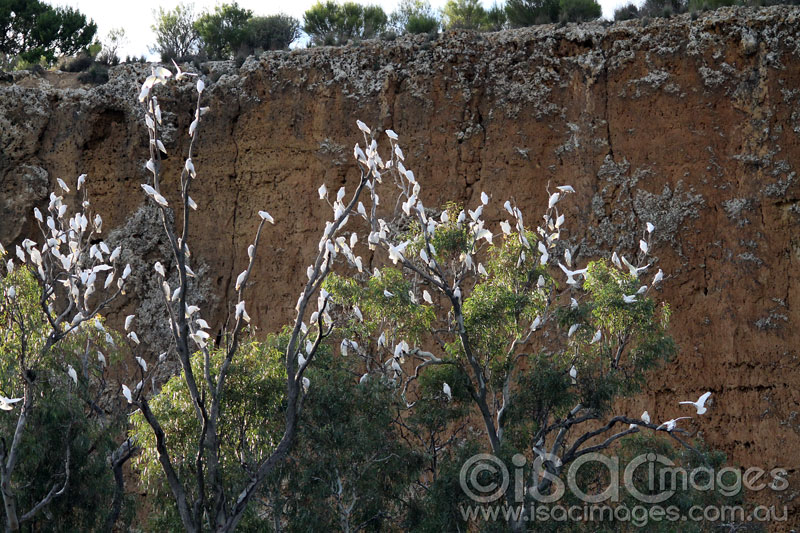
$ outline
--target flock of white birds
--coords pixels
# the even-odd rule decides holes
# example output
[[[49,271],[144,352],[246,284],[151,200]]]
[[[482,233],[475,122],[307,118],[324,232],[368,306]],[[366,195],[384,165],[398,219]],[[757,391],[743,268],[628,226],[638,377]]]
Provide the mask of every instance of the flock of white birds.
[[[387,129],[393,147],[391,164],[407,181],[406,200],[401,207],[408,216],[414,209],[431,235],[438,224],[448,223],[448,212],[442,212],[439,222],[427,216],[418,197],[419,187],[412,172],[403,167],[403,154],[396,142],[397,134]],[[367,145],[366,152],[356,145],[354,151],[355,159],[377,177],[375,181],[367,182],[373,202],[373,216],[379,200],[374,188],[381,181],[374,161],[384,164],[377,154],[377,143],[373,139]],[[379,244],[386,246],[391,262],[404,261],[408,242],[390,244],[387,224],[379,219],[380,227],[369,234],[368,243],[372,250]],[[320,244],[320,251],[325,247],[332,258],[340,251],[362,272],[362,261],[351,252],[358,239],[354,231],[348,244],[342,236],[333,242],[327,237],[332,228],[329,221]],[[485,227],[480,219],[483,210],[489,201],[489,196],[482,191],[480,207],[460,212],[457,223],[468,222],[475,231],[475,241],[484,239],[491,244],[494,234]],[[209,324],[199,316],[198,306],[186,306],[186,317],[193,322],[191,339],[202,348],[210,336],[207,331]],[[564,253],[564,263],[557,261],[558,266],[567,277],[566,282],[571,287],[580,286],[580,276],[586,277],[587,268],[573,269],[572,251],[568,247]],[[165,84],[172,73],[163,67],[157,67],[144,83],[139,96],[139,101],[145,101],[154,85]],[[620,270],[627,270],[635,279],[652,264],[636,266],[614,251],[611,261]],[[403,341],[396,345],[394,353],[386,365],[397,374],[402,374],[403,354],[409,351],[409,346]],[[518,239],[529,248],[523,229],[521,212],[508,201],[502,207],[517,219]],[[548,197],[548,210],[553,209],[563,196],[575,192],[573,186],[563,185]],[[174,302],[178,295],[169,288],[166,282],[166,272],[161,262],[156,262],[153,269],[164,280],[166,300]],[[436,252],[431,243],[419,251],[420,259],[434,270]],[[678,403],[695,406],[698,416],[707,412],[706,403],[712,392],[706,392],[696,401],[683,401]],[[167,201],[153,186],[142,184],[142,188],[148,197],[161,206],[169,206]],[[341,187],[337,193],[333,208],[336,219],[345,212],[345,188]],[[139,344],[139,339],[132,327],[136,315],[128,315],[123,324],[128,337],[134,344]],[[541,264],[549,262],[549,237],[538,242]],[[318,311],[310,315],[312,324],[323,314],[328,295],[323,289],[320,294]],[[24,398],[6,398],[0,394],[0,410],[11,410]],[[675,430],[679,421],[690,417],[678,417],[660,424],[656,429],[671,432]],[[236,320],[242,319],[249,322],[250,318],[245,309],[245,303],[242,299],[234,307]],[[121,385],[122,393],[128,403],[134,403],[133,395],[141,390],[142,382],[138,383],[134,392],[125,384]],[[643,284],[635,293],[622,296],[626,304],[633,303],[650,288]],[[33,242],[25,240],[33,264],[41,264],[41,257]],[[482,264],[473,265],[471,254],[463,256],[467,269],[474,267],[480,275],[488,275]],[[551,229],[557,233],[564,222],[564,214],[551,219],[545,217]],[[246,270],[238,275],[235,288],[238,293],[246,284],[250,271]],[[63,216],[67,207],[52,197],[50,209]],[[200,107],[188,133],[193,136],[200,117],[209,109]],[[356,341],[344,340],[341,345],[342,354],[346,354],[348,349],[358,349]],[[650,247],[648,241],[641,239],[638,245],[643,257],[647,257]],[[499,223],[503,235],[511,235],[512,225],[507,220]],[[196,174],[191,158],[186,158],[185,171],[194,178]],[[450,384],[443,383],[442,391],[448,401],[453,400]],[[267,211],[258,211],[262,222],[276,223]],[[660,268],[649,286],[658,285],[665,277]],[[67,374],[77,386],[78,377],[74,367],[68,366]],[[456,301],[461,302],[461,288],[456,285],[450,288]],[[356,213],[369,220],[366,208],[359,201]],[[577,383],[578,373],[574,364],[568,372],[573,384]],[[87,226],[87,220],[79,214],[74,223],[78,228]],[[181,71],[176,64],[176,80],[196,74]],[[590,345],[602,340],[602,332],[599,328],[593,335]],[[328,199],[327,187],[323,184],[318,191],[320,199]],[[369,128],[361,121],[356,122],[366,137],[371,133]],[[572,324],[566,336],[571,337],[583,324]],[[301,371],[306,365],[306,357],[298,351],[298,360]],[[645,235],[649,239],[656,227],[648,221]],[[144,168],[156,173],[155,162],[150,158]],[[143,372],[147,372],[147,364],[143,358],[135,357]],[[426,289],[421,296],[428,305],[434,302]],[[650,415],[645,410],[640,418],[643,423],[650,425]],[[205,89],[203,81],[198,79],[196,87],[199,94]],[[538,316],[531,325],[531,332],[539,328],[540,320]],[[67,184],[59,178],[58,183],[62,190],[69,192]],[[160,110],[156,103],[153,114],[160,123]],[[308,268],[309,279],[317,275],[313,265]],[[131,272],[128,264],[120,280],[124,280]],[[387,346],[383,332],[377,346]],[[86,175],[78,177],[78,190],[84,183]],[[43,223],[42,214],[35,208],[35,218]],[[304,389],[308,389],[310,382],[305,376],[302,380]],[[384,298],[396,297],[391,291],[384,290]],[[196,209],[197,205],[190,197],[188,201],[189,208]],[[305,348],[310,357],[315,348],[313,344]],[[17,247],[18,256],[25,263],[25,254]],[[153,119],[147,116],[148,128],[154,128]],[[61,261],[71,262],[76,259],[66,255]],[[247,253],[252,258],[254,252],[252,244]],[[360,311],[356,306],[354,312],[362,320]],[[368,379],[368,373],[359,379],[362,383]],[[99,227],[102,222],[98,215],[95,225]],[[570,303],[576,308],[578,302],[573,298]],[[158,150],[166,151],[158,140]],[[167,354],[161,354],[158,361],[163,361]],[[540,277],[538,285],[543,286],[545,281]],[[444,286],[446,281],[433,277]],[[7,291],[6,295],[13,298],[14,294]],[[53,226],[52,217],[48,221],[48,225]],[[50,251],[56,256],[57,247]],[[380,276],[380,271],[376,269],[374,275]],[[0,255],[6,251],[0,246]],[[186,266],[190,276],[194,273]]]

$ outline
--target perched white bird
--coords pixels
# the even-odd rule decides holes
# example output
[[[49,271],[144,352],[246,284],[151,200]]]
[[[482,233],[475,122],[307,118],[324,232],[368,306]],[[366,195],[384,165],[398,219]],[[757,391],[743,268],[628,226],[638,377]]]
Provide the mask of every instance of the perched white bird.
[[[70,192],[70,189],[66,184],[61,178],[57,178],[57,182],[60,188],[66,192]]]
[[[128,403],[131,404],[132,402],[132,396],[131,391],[127,385],[123,384],[122,385],[122,392]]]
[[[302,379],[302,384],[304,393],[308,393],[308,392],[310,385],[310,380],[309,378],[304,376]]]
[[[652,284],[655,285],[659,283],[663,280],[663,272],[660,268],[657,273],[655,275]]]
[[[595,333],[591,340],[590,344],[593,344],[601,340],[602,336],[602,332],[599,328]]]
[[[484,276],[484,277],[488,277],[488,273],[482,263],[479,263],[477,269],[478,273]]]
[[[146,362],[142,357],[136,356],[136,360],[137,362],[144,372],[147,372],[147,364]]]
[[[646,410],[642,413],[641,417],[642,421],[646,423],[646,424],[650,424],[651,420],[648,412]],[[639,424],[633,423],[629,426],[631,429],[637,426]]]
[[[449,402],[450,401],[452,400],[452,394],[450,386],[445,381],[443,384],[443,391],[446,396],[447,396]]]
[[[653,224],[651,222],[647,222],[646,224],[646,228],[648,233],[652,233],[653,232],[655,228]]]
[[[631,294],[633,295],[623,295],[623,299],[624,303],[628,304],[636,302],[636,294]]]
[[[572,365],[569,371],[569,375],[571,379],[571,383],[574,384],[572,385],[577,384],[577,371],[576,366]]]
[[[8,411],[13,409],[13,404],[19,402],[24,398],[14,398],[14,399],[3,397],[5,396],[0,395],[0,409]]]
[[[238,320],[241,316],[246,322],[250,323],[250,317],[245,309],[245,301],[241,301],[236,304],[235,309],[235,318]]]
[[[70,365],[68,365],[68,373],[69,377],[73,380],[76,386],[77,386],[78,382],[78,377],[76,372],[74,368]]]
[[[203,92],[205,88],[205,84],[203,80],[202,79],[198,79],[196,86],[198,93],[202,93]]]
[[[164,268],[162,264],[161,263],[157,261],[154,265],[154,267],[155,271],[163,277],[166,277],[166,273]]]
[[[579,306],[579,305],[576,299],[571,297],[570,300],[570,308],[573,310],[577,309]]]
[[[392,358],[391,366],[393,370],[399,374],[402,374],[402,370],[399,364],[396,359],[397,358]]]
[[[307,361],[306,357],[303,356],[302,353],[298,352],[298,368],[300,368],[304,367]]]
[[[266,221],[269,222],[274,225],[275,223],[273,217],[266,211],[262,210],[258,212],[261,219]]]
[[[169,206],[167,200],[152,187],[146,184],[141,185],[145,191],[147,195],[151,197],[160,205],[165,207]]]
[[[647,242],[643,240],[640,240],[639,243],[640,250],[645,254],[647,254],[649,248]]]
[[[433,303],[432,298],[430,294],[427,290],[423,290],[423,300],[427,303],[432,305]]]
[[[482,204],[486,205],[488,203],[489,199],[488,195],[484,192],[481,192],[481,200]]]
[[[106,359],[103,353],[98,350],[97,355],[98,360],[103,367],[105,367],[107,364]]]
[[[124,327],[125,331],[127,331],[130,329],[132,322],[135,317],[135,315],[129,315],[125,318]]]
[[[461,296],[462,296],[460,287],[456,287],[453,292],[454,296],[459,302],[460,304],[461,300]]]
[[[548,208],[550,208],[554,207],[559,200],[560,198],[560,193],[557,192],[550,195],[548,202]]]
[[[140,344],[140,342],[137,335],[134,331],[132,331],[128,333],[127,337],[131,339],[136,345]]]
[[[706,401],[708,400],[712,393],[710,391],[703,394],[696,402],[688,401],[682,401],[678,403],[680,404],[693,405],[697,411],[697,415],[701,415],[706,413],[707,409],[705,405]]]
[[[366,373],[364,374],[363,374],[359,380],[359,384],[363,384],[364,383],[368,380],[370,374]]]
[[[389,291],[384,289],[383,294],[386,298],[390,298],[394,297],[394,295],[393,293]]]
[[[674,419],[673,419],[663,423],[655,429],[659,430],[663,429],[668,432],[672,432],[676,427],[678,421],[682,419],[691,419],[691,417],[679,417]]]
[[[572,266],[572,258],[570,250],[567,247],[564,252],[564,256],[567,267],[571,268]]]
[[[647,290],[647,285],[643,285],[637,290],[636,294],[640,295],[645,293]]]
[[[511,227],[509,222],[507,221],[502,221],[500,224],[502,232],[506,235],[509,235],[511,232]]]
[[[235,286],[235,291],[239,291],[246,279],[248,273],[246,269],[238,275]]]
[[[370,128],[363,122],[359,120],[356,120],[356,123],[359,129],[366,134],[369,135],[371,132]]]
[[[581,325],[582,324],[574,324],[569,328],[568,333],[568,337],[571,337],[577,330]]]
[[[82,186],[85,182],[87,175],[88,174],[80,174],[77,181],[77,190],[80,190]]]
[[[573,187],[569,185],[561,185],[563,186],[558,186],[556,187],[560,192],[565,193],[575,193],[575,191]]]
[[[398,138],[398,136],[393,130],[389,129],[390,130],[385,130],[385,134],[391,139],[393,140],[397,140]]]
[[[324,183],[319,187],[318,192],[320,200],[321,199],[325,199],[327,195],[327,188],[325,184]]]

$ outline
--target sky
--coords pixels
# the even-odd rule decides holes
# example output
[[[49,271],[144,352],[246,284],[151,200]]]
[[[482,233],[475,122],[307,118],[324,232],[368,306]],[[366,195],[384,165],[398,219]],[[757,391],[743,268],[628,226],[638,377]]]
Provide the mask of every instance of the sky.
[[[103,43],[110,30],[120,28],[125,29],[126,41],[118,53],[123,60],[127,55],[144,56],[156,60],[158,56],[147,49],[156,41],[150,27],[154,21],[154,12],[160,7],[171,9],[181,2],[174,0],[167,1],[151,0],[117,1],[109,0],[46,0],[52,5],[74,7],[96,22],[98,26],[98,36]],[[239,6],[252,10],[255,15],[269,15],[284,12],[302,21],[302,14],[317,0],[296,0],[288,3],[271,0],[238,0]],[[628,0],[599,0],[605,18],[612,19],[614,9]],[[354,0],[363,4],[379,4],[389,15],[394,9],[400,0]],[[212,8],[220,2],[216,0],[194,0],[193,4],[196,15]],[[431,5],[435,8],[441,8],[447,0],[431,0]],[[485,7],[489,7],[494,3],[490,0],[482,0]]]

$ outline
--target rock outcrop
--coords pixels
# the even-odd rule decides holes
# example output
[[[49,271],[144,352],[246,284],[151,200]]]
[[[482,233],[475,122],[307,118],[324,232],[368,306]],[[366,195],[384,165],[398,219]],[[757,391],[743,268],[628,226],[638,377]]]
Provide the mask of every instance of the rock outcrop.
[[[277,221],[260,252],[250,314],[261,329],[273,329],[289,319],[328,209],[314,193],[322,181],[331,189],[356,183],[358,174],[350,155],[360,136],[354,120],[398,132],[409,164],[422,183],[427,206],[451,199],[475,203],[482,190],[494,193],[495,219],[509,196],[533,216],[546,201],[545,184],[571,183],[578,192],[565,203],[572,221],[569,239],[579,263],[615,249],[631,255],[647,220],[657,227],[653,251],[668,277],[659,295],[673,305],[673,331],[681,352],[667,368],[654,374],[645,393],[620,405],[633,415],[647,408],[656,420],[677,416],[677,400],[694,399],[707,389],[713,392],[711,410],[694,426],[711,446],[724,450],[736,465],[790,469],[791,488],[769,498],[762,493],[755,498],[796,507],[800,437],[800,278],[800,191],[795,166],[800,158],[800,8],[779,7],[764,9],[725,9],[700,15],[613,24],[546,26],[489,34],[461,33],[366,42],[347,47],[275,52],[248,59],[239,67],[229,62],[204,64],[210,108],[193,160],[200,173],[193,196],[202,205],[194,219],[193,252],[207,273],[204,298],[229,301],[261,208],[269,210]],[[138,255],[154,259],[163,243],[152,237],[152,214],[142,210],[147,139],[137,93],[150,67],[124,64],[111,70],[108,84],[84,87],[67,74],[14,74],[14,83],[0,83],[0,242],[11,243],[33,233],[31,207],[43,204],[57,177],[69,180],[88,172],[94,207]],[[156,89],[165,112],[168,179],[164,188],[172,199],[195,96],[190,85]],[[122,303],[122,314],[136,308],[133,298]]]

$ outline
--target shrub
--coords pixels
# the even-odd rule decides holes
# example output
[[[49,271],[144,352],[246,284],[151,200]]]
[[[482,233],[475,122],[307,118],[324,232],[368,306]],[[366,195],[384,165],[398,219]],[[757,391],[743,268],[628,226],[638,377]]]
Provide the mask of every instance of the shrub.
[[[303,29],[311,38],[311,45],[344,45],[350,40],[370,39],[377,36],[387,27],[388,18],[382,8],[378,6],[364,6],[351,2],[340,4],[329,0],[324,3],[318,2],[304,13]]]
[[[496,3],[487,11],[487,29],[491,31],[498,31],[504,28],[507,23],[507,16],[504,7]]]
[[[252,11],[239,7],[235,1],[233,4],[224,4],[216,6],[213,12],[207,12],[200,16],[194,24],[194,30],[199,37],[201,52],[205,53],[211,60],[231,59],[247,41],[247,25],[252,15]]]
[[[94,60],[88,54],[82,53],[74,57],[65,59],[63,66],[61,69],[66,72],[82,72],[86,71],[94,64]]]
[[[560,0],[559,4],[560,6],[559,19],[566,22],[583,22],[598,19],[602,14],[602,7],[594,0]]]
[[[661,17],[668,17],[674,14],[678,14],[686,12],[688,4],[686,0],[645,0],[642,6],[639,10],[639,17],[652,17],[656,18]]]
[[[540,24],[553,23],[558,21],[560,6],[559,0],[508,0],[505,7],[508,22],[511,27],[525,27]]]
[[[120,59],[117,53],[119,49],[127,40],[125,30],[122,28],[117,28],[110,31],[107,37],[107,39],[96,59],[98,62],[108,66],[113,66],[119,64]]]
[[[156,14],[156,23],[151,27],[156,36],[156,44],[150,51],[159,53],[163,62],[191,54],[196,51],[198,38],[197,34],[194,28],[194,15],[191,5],[179,4],[172,10],[165,10],[161,7]]]
[[[628,3],[628,4],[620,7],[615,10],[614,15],[614,21],[622,21],[634,19],[639,17],[639,10],[637,6],[632,3]]]
[[[443,19],[443,27],[448,30],[457,29],[486,30],[489,26],[489,22],[487,12],[482,6],[479,0],[448,0],[442,11]]]
[[[402,0],[397,9],[390,17],[390,26],[396,33],[401,34],[407,33],[412,34],[434,33],[439,30],[440,21],[434,10],[431,8],[430,3],[425,0]]]
[[[246,30],[245,45],[251,53],[258,50],[278,50],[285,49],[300,36],[300,26],[298,20],[288,15],[280,14],[269,16],[251,18],[247,23]]]
[[[108,71],[108,67],[98,63],[93,63],[89,69],[78,76],[78,80],[83,83],[99,85],[107,82],[109,78]]]

